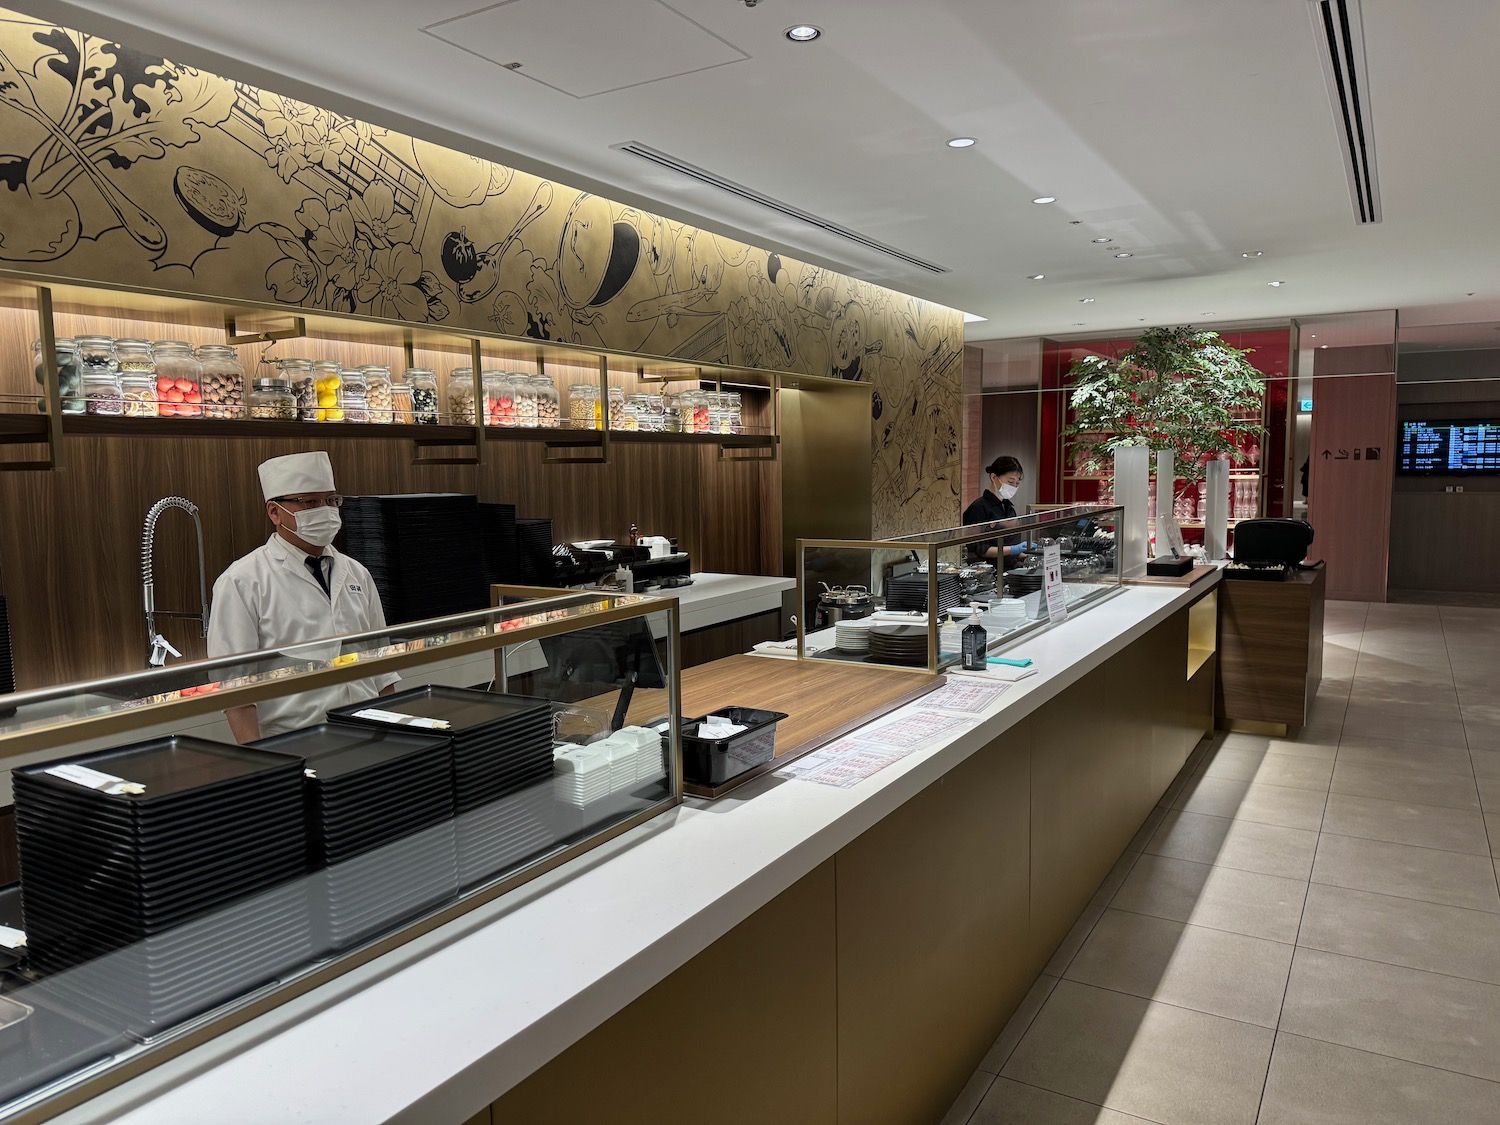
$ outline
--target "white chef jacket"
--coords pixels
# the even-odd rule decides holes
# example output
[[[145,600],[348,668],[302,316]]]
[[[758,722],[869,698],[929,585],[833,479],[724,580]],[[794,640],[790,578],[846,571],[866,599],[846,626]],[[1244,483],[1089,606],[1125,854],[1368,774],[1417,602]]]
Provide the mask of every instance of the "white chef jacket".
[[[233,563],[215,582],[207,645],[210,658],[288,646],[341,635],[385,628],[383,606],[372,578],[365,566],[329,547],[324,553],[333,560],[326,565],[332,597],[325,593],[306,565],[307,555],[274,532],[266,544]],[[371,699],[400,676],[385,674],[256,703],[262,737],[323,722],[327,709]],[[333,644],[326,654],[298,654],[335,657],[340,646]]]

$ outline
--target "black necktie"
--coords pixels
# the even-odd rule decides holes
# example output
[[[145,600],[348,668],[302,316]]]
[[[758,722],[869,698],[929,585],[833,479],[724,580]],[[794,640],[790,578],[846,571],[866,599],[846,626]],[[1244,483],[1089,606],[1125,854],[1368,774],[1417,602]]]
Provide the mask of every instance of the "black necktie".
[[[331,601],[331,589],[322,564],[327,556],[308,556],[305,560],[306,565],[315,578],[319,586]]]

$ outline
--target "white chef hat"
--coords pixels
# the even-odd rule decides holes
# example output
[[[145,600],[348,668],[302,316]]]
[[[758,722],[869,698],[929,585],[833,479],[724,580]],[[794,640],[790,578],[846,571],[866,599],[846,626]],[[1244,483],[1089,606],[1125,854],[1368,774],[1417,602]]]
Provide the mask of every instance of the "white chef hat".
[[[280,497],[303,494],[335,491],[334,474],[328,454],[324,450],[275,457],[260,464],[259,475],[265,500],[270,501]]]

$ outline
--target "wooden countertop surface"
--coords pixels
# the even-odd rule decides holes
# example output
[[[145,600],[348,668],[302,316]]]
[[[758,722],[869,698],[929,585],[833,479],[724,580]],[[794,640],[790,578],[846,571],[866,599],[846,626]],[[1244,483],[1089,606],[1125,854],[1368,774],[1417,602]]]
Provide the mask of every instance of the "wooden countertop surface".
[[[943,675],[842,663],[737,655],[685,670],[682,674],[682,702],[684,719],[698,718],[725,706],[743,706],[788,713],[777,730],[777,758],[763,767],[741,774],[717,789],[687,785],[684,792],[712,798],[804,754],[937,688],[944,680]]]

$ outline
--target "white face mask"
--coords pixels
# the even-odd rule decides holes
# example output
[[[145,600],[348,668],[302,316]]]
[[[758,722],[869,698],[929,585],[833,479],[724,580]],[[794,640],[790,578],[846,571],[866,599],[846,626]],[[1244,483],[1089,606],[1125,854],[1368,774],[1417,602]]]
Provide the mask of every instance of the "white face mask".
[[[341,518],[337,509],[329,507],[319,507],[291,513],[283,506],[282,510],[294,517],[296,534],[307,543],[320,548],[328,546],[336,537],[341,527]]]
[[[1012,484],[1001,484],[997,491],[999,497],[1004,500],[1010,500],[1017,494],[1019,486]]]

